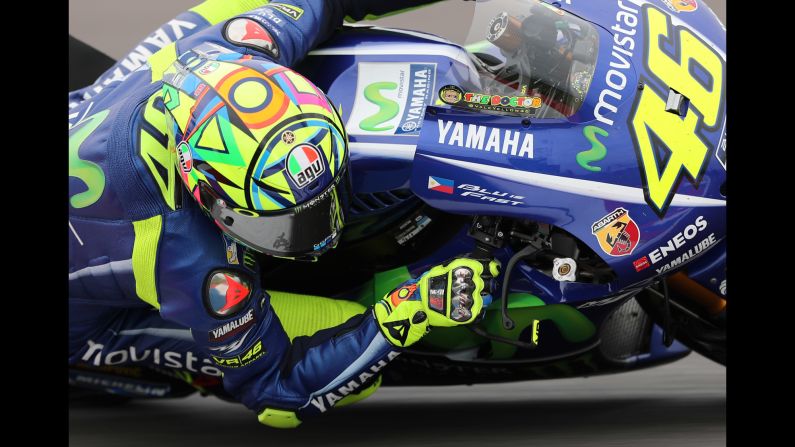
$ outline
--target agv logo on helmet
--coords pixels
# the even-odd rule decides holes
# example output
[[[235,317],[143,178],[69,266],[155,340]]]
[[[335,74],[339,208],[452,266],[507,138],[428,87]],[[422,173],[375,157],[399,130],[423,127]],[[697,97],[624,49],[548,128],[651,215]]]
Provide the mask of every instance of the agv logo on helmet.
[[[301,144],[292,149],[288,155],[286,161],[286,166],[288,174],[297,187],[303,188],[316,179],[326,170],[321,158],[320,152],[317,148],[310,144]]]

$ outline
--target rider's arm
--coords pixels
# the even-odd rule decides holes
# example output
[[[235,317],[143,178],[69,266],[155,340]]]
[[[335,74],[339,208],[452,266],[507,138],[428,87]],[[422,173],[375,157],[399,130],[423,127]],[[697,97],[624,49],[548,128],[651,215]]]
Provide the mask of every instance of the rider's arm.
[[[359,314],[334,308],[348,305],[315,298],[311,299],[266,292],[260,284],[259,269],[252,252],[228,239],[224,240],[213,223],[195,210],[183,209],[169,215],[159,235],[152,235],[151,240],[159,239],[156,264],[157,287],[150,301],[159,308],[161,317],[190,329],[197,348],[209,355],[215,366],[223,371],[226,390],[258,415],[263,422],[287,424],[314,414],[325,413],[348,395],[362,390],[378,377],[379,371],[405,347],[417,342],[431,326],[453,325],[471,322],[485,304],[479,294],[483,289],[480,262],[458,260],[448,266],[433,269],[419,281],[408,284],[371,309],[358,308]],[[435,297],[427,292],[431,289],[460,293],[456,269],[468,267],[470,272],[462,286],[473,296],[469,300],[471,319],[453,321],[456,305],[450,292]],[[300,325],[324,329],[300,332],[294,328]],[[296,281],[313,281],[310,276]]]
[[[328,304],[314,306],[308,301],[281,295],[283,315],[286,307],[299,314],[284,323],[272,303],[274,299],[262,288],[253,254],[240,245],[226,239],[226,245],[212,222],[204,216],[183,210],[177,212],[181,217],[176,231],[165,225],[158,250],[156,303],[163,318],[189,328],[197,347],[206,353],[224,374],[224,386],[229,393],[259,415],[263,422],[288,425],[309,415],[326,412],[347,394],[360,391],[377,377],[377,372],[399,352],[381,332],[372,311],[368,310],[346,319],[333,316]],[[337,321],[331,325],[315,325],[326,329],[298,336],[293,329],[292,340],[285,329],[296,325],[296,320],[324,320]]]

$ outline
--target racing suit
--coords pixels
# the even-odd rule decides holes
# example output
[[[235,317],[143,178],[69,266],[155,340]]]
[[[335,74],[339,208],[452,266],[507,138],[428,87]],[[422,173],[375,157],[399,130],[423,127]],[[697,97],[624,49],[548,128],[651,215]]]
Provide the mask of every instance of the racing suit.
[[[369,15],[416,6],[429,0],[386,2],[379,0],[286,0],[264,6],[262,0],[206,2],[174,18],[143,41],[129,55],[105,72],[94,85],[70,93],[69,184],[70,270],[69,274],[70,364],[80,362],[92,365],[147,365],[223,377],[224,387],[232,396],[277,426],[290,426],[307,415],[323,413],[355,389],[371,384],[380,369],[400,352],[382,334],[372,313],[354,303],[325,300],[317,308],[305,310],[305,319],[314,319],[301,330],[287,328],[278,315],[292,297],[262,290],[255,256],[249,249],[224,236],[202,212],[181,183],[167,145],[160,75],[179,54],[196,47],[210,45],[243,54],[256,54],[291,67],[338,27],[346,15],[358,21]],[[256,21],[273,38],[270,47],[239,46],[226,38],[223,26],[236,15]],[[324,328],[308,334],[306,327]],[[220,296],[223,306],[212,310]]]

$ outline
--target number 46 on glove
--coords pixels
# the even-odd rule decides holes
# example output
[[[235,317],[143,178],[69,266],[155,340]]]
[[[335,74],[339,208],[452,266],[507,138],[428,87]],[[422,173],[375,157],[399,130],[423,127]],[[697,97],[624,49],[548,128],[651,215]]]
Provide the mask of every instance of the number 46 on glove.
[[[446,327],[469,324],[475,321],[485,307],[491,303],[492,298],[484,280],[499,275],[499,263],[493,260],[487,262],[466,258],[458,258],[448,264],[434,267],[418,278],[406,282],[386,295],[374,308],[375,317],[385,337],[395,346],[404,347],[414,344],[432,327]]]

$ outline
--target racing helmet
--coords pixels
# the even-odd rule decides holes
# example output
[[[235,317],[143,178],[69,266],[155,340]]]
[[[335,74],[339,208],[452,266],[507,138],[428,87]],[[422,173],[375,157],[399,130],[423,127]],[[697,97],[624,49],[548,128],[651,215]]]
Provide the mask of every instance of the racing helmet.
[[[297,72],[268,60],[248,55],[224,54],[209,57],[200,53],[186,52],[164,72],[162,94],[167,124],[168,147],[182,181],[201,208],[226,235],[258,252],[285,258],[315,258],[336,245],[345,222],[350,186],[347,137],[339,113],[321,90]]]

